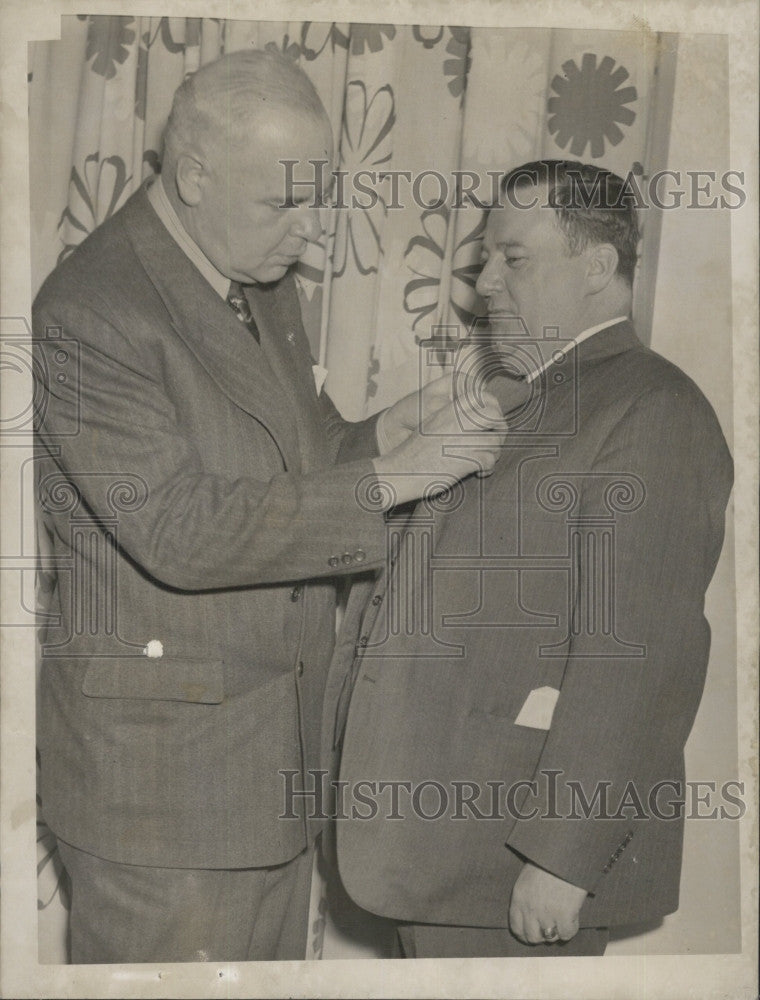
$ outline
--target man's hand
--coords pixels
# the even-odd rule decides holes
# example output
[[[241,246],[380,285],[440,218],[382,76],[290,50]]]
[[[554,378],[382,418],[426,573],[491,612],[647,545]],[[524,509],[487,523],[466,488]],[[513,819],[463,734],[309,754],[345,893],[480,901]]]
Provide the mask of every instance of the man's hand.
[[[500,455],[507,433],[507,425],[495,397],[485,391],[476,410],[459,400],[447,402],[425,420],[420,431],[409,434],[400,445],[374,460],[376,475],[387,488],[389,507],[443,491],[444,487],[473,473],[485,475],[491,472]],[[463,423],[478,430],[464,432]]]
[[[586,890],[570,883],[526,861],[513,887],[509,913],[510,928],[513,934],[525,943],[536,944],[571,939],[579,930],[579,911],[587,895]],[[556,934],[544,934],[556,929]]]
[[[481,429],[479,400],[485,390],[498,401],[501,412],[506,413],[521,408],[531,397],[531,388],[529,384],[497,372],[489,377],[478,390],[476,380],[464,376],[457,379],[448,374],[433,380],[420,390],[403,397],[382,414],[382,433],[379,441],[381,454],[385,455],[408,439],[411,435],[419,430],[420,420],[438,411],[456,396],[461,428],[470,431]],[[468,412],[475,418],[475,424],[469,425],[466,416]]]
[[[387,442],[387,447],[381,450],[381,454],[386,454],[403,443],[414,433],[419,431],[421,418],[435,413],[452,400],[452,376],[447,374],[432,381],[418,391],[413,392],[399,400],[384,412],[382,419],[383,434]]]

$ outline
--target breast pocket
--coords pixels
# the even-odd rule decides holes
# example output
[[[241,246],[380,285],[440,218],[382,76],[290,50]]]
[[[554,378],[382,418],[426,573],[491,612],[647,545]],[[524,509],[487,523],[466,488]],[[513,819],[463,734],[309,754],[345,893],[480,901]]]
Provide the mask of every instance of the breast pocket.
[[[175,657],[148,658],[144,656],[122,657],[94,660],[87,668],[82,685],[83,695],[94,698],[180,701],[203,704],[220,704],[224,698],[223,661],[197,658]]]

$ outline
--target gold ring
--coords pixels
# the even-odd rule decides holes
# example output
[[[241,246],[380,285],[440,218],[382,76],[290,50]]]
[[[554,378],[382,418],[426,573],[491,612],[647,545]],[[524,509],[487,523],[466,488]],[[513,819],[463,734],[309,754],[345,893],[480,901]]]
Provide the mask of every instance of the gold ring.
[[[558,929],[556,925],[554,925],[547,929],[541,928],[542,935],[545,942],[550,943],[556,941],[559,937]]]

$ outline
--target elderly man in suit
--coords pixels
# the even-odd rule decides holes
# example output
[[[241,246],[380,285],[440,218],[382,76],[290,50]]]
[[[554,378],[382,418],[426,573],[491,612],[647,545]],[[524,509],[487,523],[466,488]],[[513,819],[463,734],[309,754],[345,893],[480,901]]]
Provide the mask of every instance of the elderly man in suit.
[[[660,917],[677,909],[683,832],[684,749],[702,694],[711,634],[702,607],[721,547],[733,466],[720,428],[709,403],[686,374],[640,343],[629,318],[638,235],[636,216],[621,178],[595,167],[566,161],[540,161],[515,169],[504,180],[502,203],[488,214],[478,289],[487,302],[491,340],[528,395],[512,415],[505,451],[491,478],[463,481],[444,502],[421,504],[395,545],[389,578],[374,587],[361,620],[357,597],[347,617],[347,629],[361,621],[358,654],[352,666],[353,690],[343,742],[337,843],[340,872],[348,893],[364,908],[397,920],[401,952],[408,957],[602,955],[610,928]],[[403,617],[412,567],[429,609],[413,621]],[[462,378],[475,371],[469,361],[459,365]],[[335,659],[335,674],[346,673],[346,664]]]
[[[236,52],[201,69],[178,89],[167,128],[161,178],[138,192],[54,271],[35,300],[34,327],[39,351],[39,500],[58,571],[59,615],[43,649],[39,743],[43,810],[72,881],[71,942],[73,962],[293,959],[304,958],[315,824],[286,815],[282,772],[318,766],[325,680],[333,646],[336,577],[382,564],[385,548],[382,499],[372,498],[379,476],[393,481],[398,501],[422,496],[428,476],[453,480],[493,465],[503,438],[503,418],[493,399],[485,404],[494,447],[470,456],[466,440],[452,455],[416,426],[420,401],[412,397],[365,423],[347,424],[316,384],[290,267],[319,232],[314,162],[329,170],[333,154],[330,125],[311,82],[292,62],[274,52]],[[441,380],[424,391],[430,431],[457,433],[459,423],[448,385]],[[305,185],[285,191],[284,159]]]

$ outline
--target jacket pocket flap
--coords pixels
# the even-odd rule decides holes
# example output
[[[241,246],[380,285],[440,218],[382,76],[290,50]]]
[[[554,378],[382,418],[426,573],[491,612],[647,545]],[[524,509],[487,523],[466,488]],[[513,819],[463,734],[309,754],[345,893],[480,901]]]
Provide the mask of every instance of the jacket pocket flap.
[[[81,691],[87,696],[96,698],[164,700],[208,704],[217,704],[223,701],[223,661],[175,657],[150,658],[140,655],[129,657],[115,657],[93,661],[86,670]]]

